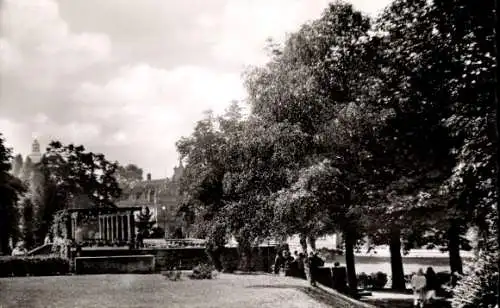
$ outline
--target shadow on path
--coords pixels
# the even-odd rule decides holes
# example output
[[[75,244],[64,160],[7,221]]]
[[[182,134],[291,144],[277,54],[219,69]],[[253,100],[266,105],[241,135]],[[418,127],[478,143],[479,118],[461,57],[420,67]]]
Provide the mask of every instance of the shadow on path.
[[[413,300],[403,299],[379,299],[377,300],[366,300],[365,302],[376,306],[382,308],[410,308],[414,307]],[[451,308],[451,304],[449,302],[440,300],[433,303],[430,303],[425,306],[427,308]]]
[[[248,288],[269,288],[290,289],[294,289],[304,293],[313,299],[321,303],[335,307],[352,307],[351,303],[346,303],[343,299],[335,297],[335,296],[321,289],[312,287],[307,287],[299,285],[288,285],[285,284],[281,285],[254,285],[246,287]]]

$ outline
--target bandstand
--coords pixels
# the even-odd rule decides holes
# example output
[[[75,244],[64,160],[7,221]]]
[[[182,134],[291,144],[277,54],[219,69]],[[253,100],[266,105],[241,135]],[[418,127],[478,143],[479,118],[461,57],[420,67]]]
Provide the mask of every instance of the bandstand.
[[[141,207],[122,207],[120,208],[108,208],[104,209],[88,208],[75,208],[65,210],[63,214],[66,218],[63,223],[64,229],[59,235],[65,239],[84,246],[114,246],[133,245],[135,241],[135,221],[134,216],[136,212],[141,210]]]

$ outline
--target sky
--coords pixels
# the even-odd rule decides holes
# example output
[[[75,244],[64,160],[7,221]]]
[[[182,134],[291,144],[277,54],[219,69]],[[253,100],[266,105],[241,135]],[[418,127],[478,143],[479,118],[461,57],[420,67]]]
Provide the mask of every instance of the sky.
[[[33,138],[37,138],[44,149],[50,140],[84,145],[89,151],[104,153],[108,159],[122,164],[135,163],[154,178],[170,177],[179,157],[174,143],[181,137],[189,135],[206,110],[222,113],[232,100],[244,101],[246,95],[241,75],[247,67],[266,63],[265,40],[270,37],[282,42],[288,33],[296,31],[301,24],[319,17],[330,1],[324,0],[20,0],[0,0],[0,131],[14,153],[29,154]],[[374,15],[388,4],[390,0],[351,0],[354,7],[368,14]]]

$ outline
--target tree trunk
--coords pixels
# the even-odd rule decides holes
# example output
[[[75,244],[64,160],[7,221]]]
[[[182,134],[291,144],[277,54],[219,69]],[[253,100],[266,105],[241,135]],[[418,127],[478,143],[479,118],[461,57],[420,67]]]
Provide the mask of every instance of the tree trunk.
[[[450,269],[452,273],[457,272],[463,275],[463,269],[462,262],[460,254],[460,240],[459,227],[457,221],[451,221],[450,226],[448,232],[448,247],[449,255]]]
[[[307,253],[307,236],[304,234],[300,234],[299,237],[299,242],[301,246],[302,250],[303,253]]]
[[[349,286],[349,292],[351,296],[355,298],[358,296],[357,287],[357,280],[355,266],[355,261],[354,250],[356,242],[356,237],[354,232],[348,229],[345,233],[345,254],[347,273],[347,278]]]
[[[299,240],[302,250],[302,251],[306,256],[306,258],[304,260],[304,268],[305,276],[307,281],[310,281],[311,277],[310,276],[309,264],[307,261],[307,235],[304,233],[303,233],[299,235]]]
[[[212,264],[216,270],[220,272],[221,271],[224,269],[223,266],[221,258],[223,250],[223,247],[207,247],[207,252]]]
[[[239,265],[240,270],[247,271],[251,271],[252,248],[251,244],[248,240],[244,239],[239,241],[238,240],[239,262],[240,260]]]
[[[313,236],[308,236],[308,240],[309,244],[310,245],[312,250],[315,251],[316,249],[316,238]]]
[[[406,288],[402,258],[401,251],[401,238],[400,240],[401,233],[400,229],[396,227],[391,230],[389,248],[390,248],[391,262],[392,285],[391,288],[396,291],[404,291]]]

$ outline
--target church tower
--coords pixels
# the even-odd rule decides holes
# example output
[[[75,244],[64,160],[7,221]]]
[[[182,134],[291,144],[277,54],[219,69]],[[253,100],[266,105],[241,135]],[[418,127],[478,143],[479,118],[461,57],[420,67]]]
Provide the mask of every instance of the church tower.
[[[34,139],[32,146],[31,152],[29,155],[29,157],[34,164],[40,163],[42,156],[40,149],[40,145],[37,139]]]
[[[176,167],[174,167],[174,173],[172,179],[172,181],[177,182],[179,182],[182,176],[184,171],[184,167],[181,158],[179,161],[179,165]]]

